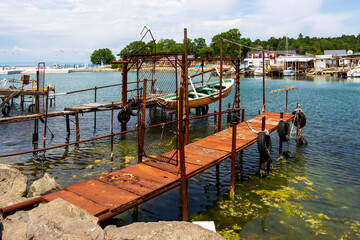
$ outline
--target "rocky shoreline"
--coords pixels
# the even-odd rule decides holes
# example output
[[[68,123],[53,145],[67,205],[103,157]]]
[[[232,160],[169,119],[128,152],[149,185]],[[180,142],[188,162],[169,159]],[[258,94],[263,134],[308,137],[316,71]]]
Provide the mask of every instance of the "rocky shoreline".
[[[10,240],[70,239],[121,240],[154,239],[163,240],[179,239],[209,240],[225,239],[219,234],[192,223],[177,221],[163,222],[135,223],[119,227],[114,225],[108,225],[101,227],[99,223],[99,219],[74,205],[60,198],[45,204],[41,204],[36,208],[26,211],[21,210],[3,218],[0,214],[0,239]],[[34,181],[27,190],[28,180],[20,171],[5,164],[0,164],[0,208],[12,205],[37,196],[61,189],[53,177],[46,173],[42,178]]]

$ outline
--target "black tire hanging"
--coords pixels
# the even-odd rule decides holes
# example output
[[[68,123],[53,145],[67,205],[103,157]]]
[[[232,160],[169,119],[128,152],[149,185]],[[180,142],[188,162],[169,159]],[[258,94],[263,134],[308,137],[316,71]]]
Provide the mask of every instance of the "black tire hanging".
[[[306,124],[306,118],[305,114],[301,111],[299,111],[297,115],[295,117],[293,121],[294,126],[296,127],[297,125],[297,121],[299,118],[300,124],[300,128],[303,128]],[[296,112],[291,113],[294,114],[296,114]]]
[[[201,107],[201,111],[202,115],[204,115],[208,113],[209,107],[208,105],[205,105]]]
[[[258,150],[262,158],[266,157],[270,158],[271,154],[271,147],[272,149],[271,143],[271,139],[270,135],[265,133],[266,132],[259,132],[258,135]]]
[[[7,103],[2,109],[2,113],[4,117],[8,117],[11,109],[9,105]]]
[[[134,109],[136,109],[136,105],[134,101],[135,100],[130,100],[127,105],[127,110],[129,111],[130,115],[135,116],[137,116],[137,113],[134,112]]]
[[[281,120],[278,125],[278,129],[277,130],[279,137],[281,141],[289,141],[290,139],[290,127],[289,123],[285,122],[286,121]]]
[[[130,113],[127,109],[126,111],[123,109],[121,109],[117,116],[118,121],[123,124],[125,124],[129,121],[131,116],[130,117]]]
[[[35,112],[35,104],[30,104],[28,108],[28,112],[33,113]]]

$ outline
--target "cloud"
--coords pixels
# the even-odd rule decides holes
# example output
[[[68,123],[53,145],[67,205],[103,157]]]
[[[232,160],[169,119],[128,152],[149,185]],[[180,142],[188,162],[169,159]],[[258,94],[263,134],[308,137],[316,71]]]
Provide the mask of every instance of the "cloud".
[[[296,37],[300,32],[304,35],[321,36],[339,36],[342,32],[356,34],[359,28],[359,12],[355,6],[350,14],[332,9],[323,10],[331,0],[304,0],[300,2],[292,0],[259,0],[255,1],[233,0],[163,0],[144,1],[140,0],[110,0],[106,1],[84,0],[39,0],[35,1],[21,0],[16,1],[8,0],[1,0],[0,5],[2,12],[0,19],[0,37],[2,41],[2,49],[12,49],[16,46],[26,49],[31,49],[33,57],[45,59],[49,58],[66,57],[71,61],[71,56],[87,59],[93,50],[107,47],[117,52],[132,41],[141,39],[139,33],[144,24],[149,25],[156,39],[165,38],[171,38],[177,41],[183,41],[183,27],[188,27],[188,38],[204,37],[209,44],[212,37],[217,34],[233,28],[238,28],[244,37],[266,39],[272,36],[279,37],[287,34],[291,37]],[[60,54],[53,49],[61,49],[66,53]]]

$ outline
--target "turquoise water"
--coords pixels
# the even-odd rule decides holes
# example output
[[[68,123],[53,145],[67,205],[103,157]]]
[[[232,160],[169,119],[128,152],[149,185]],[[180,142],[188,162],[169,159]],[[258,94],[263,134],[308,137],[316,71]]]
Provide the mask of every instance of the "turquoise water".
[[[360,172],[359,167],[360,143],[358,139],[360,135],[360,81],[356,80],[316,76],[315,78],[299,77],[301,78],[266,79],[266,110],[276,112],[285,111],[285,93],[269,93],[274,89],[293,87],[298,89],[289,92],[289,111],[293,111],[298,102],[307,117],[307,123],[302,132],[309,143],[306,147],[297,147],[293,138],[289,146],[297,158],[292,160],[277,160],[278,138],[276,133],[272,134],[274,171],[266,178],[261,178],[257,175],[259,156],[256,145],[252,146],[237,157],[236,192],[234,199],[228,197],[230,173],[229,159],[220,164],[220,174],[217,182],[215,168],[210,169],[189,181],[188,192],[189,213],[191,220],[215,221],[217,231],[229,239],[360,239]],[[5,158],[0,158],[0,162],[10,164],[22,171],[32,181],[40,177],[46,172],[54,175],[59,183],[64,186],[136,163],[136,134],[115,137],[114,158],[110,159],[110,140],[106,139],[52,150],[45,153],[29,154]],[[129,211],[118,216],[127,222],[138,221],[180,220],[181,202],[178,187],[152,200],[140,205],[137,212]],[[57,93],[118,83],[121,81],[121,73],[73,73],[64,75],[46,75],[46,82],[56,86]],[[31,142],[33,122],[23,122],[21,123],[0,125],[0,154],[29,150],[35,148]],[[255,78],[241,78],[241,105],[245,110],[246,118],[250,118],[260,109],[262,102],[262,80]],[[97,113],[97,129],[93,128],[93,112],[80,116],[81,128],[81,140],[110,133],[110,111]],[[49,120],[49,126],[55,137],[46,141],[45,146],[51,146],[75,141],[74,124],[71,124],[72,134],[66,138],[65,117],[56,117]],[[164,146],[171,148],[175,130],[170,127],[160,128],[148,132],[154,153],[163,151]],[[61,110],[65,107],[93,102],[94,98],[93,92],[82,93],[56,97],[56,106],[50,110]],[[213,133],[213,118],[191,120],[191,141]],[[98,90],[97,102],[104,101],[118,100],[121,94],[120,87]],[[167,120],[161,114],[161,109],[151,112],[152,118],[147,121],[154,123]],[[226,109],[228,103],[233,103],[234,89],[232,93],[222,104]],[[12,108],[12,115],[22,114],[17,103]],[[114,131],[120,131],[120,124],[115,120]],[[130,119],[129,128],[135,125],[135,119]],[[217,105],[211,104],[210,111],[216,109]],[[129,73],[130,79],[135,79],[135,74]],[[43,142],[39,142],[39,147],[43,147]],[[0,76],[8,78],[13,76]]]

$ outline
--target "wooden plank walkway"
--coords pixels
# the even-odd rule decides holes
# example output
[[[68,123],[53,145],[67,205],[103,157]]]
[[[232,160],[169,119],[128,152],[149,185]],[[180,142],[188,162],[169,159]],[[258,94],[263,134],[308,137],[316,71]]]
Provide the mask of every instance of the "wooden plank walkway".
[[[127,167],[123,169],[71,185],[60,191],[45,195],[42,197],[45,202],[51,201],[59,197],[81,208],[103,220],[114,216],[180,185],[180,175],[167,170],[176,167],[162,162],[156,162],[152,160],[147,160],[145,162]],[[221,162],[231,156],[232,129],[227,129],[187,145],[185,147],[186,177],[190,178],[200,173]],[[238,152],[248,147],[257,141],[257,134],[251,131],[245,123],[245,121],[237,126],[237,132],[236,151]],[[247,121],[255,131],[261,131],[261,118],[266,115],[266,128],[270,133],[276,130],[280,118],[280,114],[267,112],[259,115]],[[289,122],[293,119],[293,115],[288,114],[284,114],[284,120]]]

